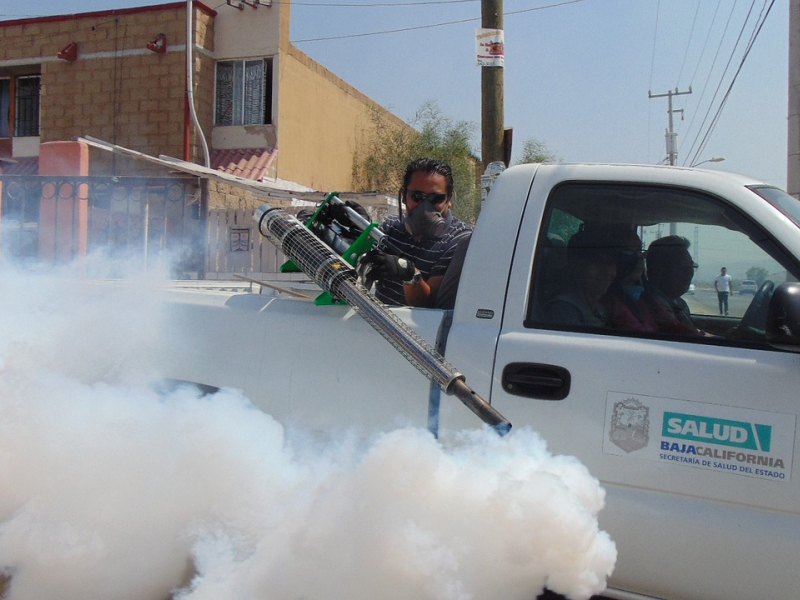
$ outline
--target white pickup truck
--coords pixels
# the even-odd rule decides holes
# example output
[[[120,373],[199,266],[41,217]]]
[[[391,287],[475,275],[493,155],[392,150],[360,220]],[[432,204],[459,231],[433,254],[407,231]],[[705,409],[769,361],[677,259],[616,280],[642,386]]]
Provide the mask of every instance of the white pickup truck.
[[[648,166],[542,164],[511,167],[496,180],[481,212],[464,264],[455,310],[396,308],[390,309],[464,374],[467,383],[515,426],[538,430],[554,453],[574,455],[604,484],[608,498],[599,523],[615,540],[619,554],[605,597],[622,599],[789,600],[800,598],[800,451],[796,437],[800,397],[800,287],[791,283],[800,279],[800,202],[777,189],[744,177],[710,171]],[[171,304],[171,317],[182,333],[161,349],[160,366],[173,378],[213,387],[240,387],[253,402],[278,419],[320,431],[343,427],[385,431],[403,425],[438,427],[439,432],[482,425],[462,404],[442,395],[347,305],[320,306],[300,299],[254,294],[215,296],[180,293]],[[564,244],[581,225],[634,228],[646,246],[656,238],[675,233],[688,239],[693,260],[699,264],[694,295],[685,297],[696,325],[710,335],[692,337],[600,327],[562,326],[541,321],[536,311],[552,288],[551,275],[569,248]],[[733,295],[728,316],[720,315],[712,279],[723,265],[736,278],[755,265],[771,274],[753,298]]]

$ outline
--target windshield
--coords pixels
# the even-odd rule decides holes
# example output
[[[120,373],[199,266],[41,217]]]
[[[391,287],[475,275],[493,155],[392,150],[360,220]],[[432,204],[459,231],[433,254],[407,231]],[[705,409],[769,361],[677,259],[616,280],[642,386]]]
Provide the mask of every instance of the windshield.
[[[749,188],[766,200],[793,221],[796,225],[800,226],[800,201],[779,188],[766,186],[753,186]]]

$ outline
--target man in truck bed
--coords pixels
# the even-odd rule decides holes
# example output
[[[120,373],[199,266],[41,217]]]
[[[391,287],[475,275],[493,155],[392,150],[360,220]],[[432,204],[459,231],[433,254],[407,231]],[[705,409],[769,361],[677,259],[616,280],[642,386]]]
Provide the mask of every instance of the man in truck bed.
[[[359,271],[367,289],[376,281],[376,297],[386,304],[427,307],[440,306],[436,301],[439,288],[458,246],[468,241],[472,227],[455,217],[450,209],[455,198],[454,182],[451,167],[445,162],[423,157],[410,163],[406,169],[399,199],[407,208],[403,217],[390,215],[380,227],[392,245],[402,252],[404,256],[397,256],[381,250],[373,250],[363,256],[359,263]]]

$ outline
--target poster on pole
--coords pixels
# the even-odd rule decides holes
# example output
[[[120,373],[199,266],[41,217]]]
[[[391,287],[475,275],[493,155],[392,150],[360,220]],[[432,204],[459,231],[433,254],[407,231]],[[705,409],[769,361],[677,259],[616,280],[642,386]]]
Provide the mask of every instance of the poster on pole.
[[[504,67],[504,31],[499,29],[488,29],[478,28],[476,31],[476,57],[478,66],[485,66]]]

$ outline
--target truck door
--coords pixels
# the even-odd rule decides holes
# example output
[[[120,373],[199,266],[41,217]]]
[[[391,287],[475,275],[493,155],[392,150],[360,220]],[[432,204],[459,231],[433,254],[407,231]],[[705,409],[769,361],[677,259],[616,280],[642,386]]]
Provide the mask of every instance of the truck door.
[[[795,567],[800,550],[800,473],[795,445],[800,397],[800,355],[767,346],[764,331],[769,294],[775,286],[800,276],[797,262],[765,228],[721,196],[674,185],[602,182],[565,182],[551,190],[544,213],[526,215],[517,247],[499,341],[491,395],[493,405],[515,425],[540,431],[553,453],[576,455],[603,483],[608,495],[600,523],[618,543],[619,559],[609,586],[663,598],[709,598],[800,597],[800,571]],[[714,284],[724,266],[731,278],[733,293],[721,299]],[[739,292],[738,283],[748,278],[762,286],[756,296]]]

